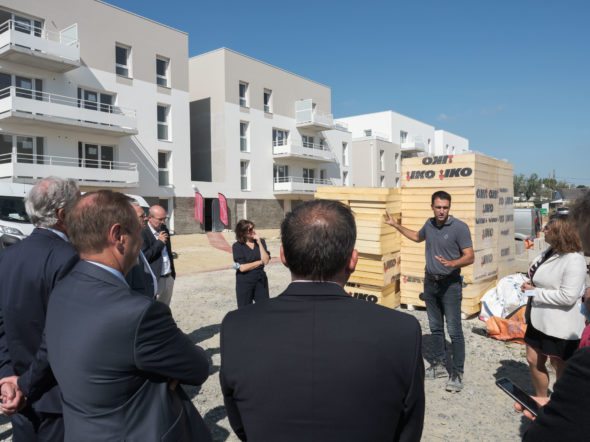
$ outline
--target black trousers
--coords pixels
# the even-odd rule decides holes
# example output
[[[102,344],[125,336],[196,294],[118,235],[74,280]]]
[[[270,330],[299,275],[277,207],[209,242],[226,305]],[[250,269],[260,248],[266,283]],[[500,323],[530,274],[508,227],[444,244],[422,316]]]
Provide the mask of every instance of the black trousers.
[[[64,440],[64,427],[62,414],[45,413],[35,412],[29,407],[26,412],[27,416],[18,413],[10,417],[12,424],[13,438],[13,442],[60,442]]]
[[[264,271],[258,271],[254,273],[236,274],[236,288],[237,304],[238,308],[251,304],[254,302],[258,303],[269,298],[268,280]]]

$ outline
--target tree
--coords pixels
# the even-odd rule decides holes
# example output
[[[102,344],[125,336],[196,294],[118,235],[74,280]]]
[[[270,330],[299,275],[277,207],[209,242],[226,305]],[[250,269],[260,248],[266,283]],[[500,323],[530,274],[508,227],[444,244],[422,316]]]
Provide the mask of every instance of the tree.
[[[520,196],[523,192],[524,194],[525,185],[525,181],[526,179],[523,173],[518,175],[514,175],[514,195],[516,196]]]
[[[524,192],[527,202],[532,196],[537,194],[541,186],[541,181],[536,173],[534,173],[524,180]]]

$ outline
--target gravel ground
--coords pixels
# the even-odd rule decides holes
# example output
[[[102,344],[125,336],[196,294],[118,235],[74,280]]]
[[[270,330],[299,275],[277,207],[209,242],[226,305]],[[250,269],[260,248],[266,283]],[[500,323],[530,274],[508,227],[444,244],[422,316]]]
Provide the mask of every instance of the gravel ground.
[[[513,401],[495,386],[495,380],[504,377],[509,377],[526,391],[532,393],[533,387],[530,381],[523,345],[495,341],[485,336],[486,325],[476,318],[462,321],[466,342],[466,365],[463,391],[454,395],[444,390],[446,379],[426,381],[426,410],[423,441],[518,441],[526,429],[528,421],[513,409]],[[207,244],[205,235],[191,235],[186,238],[174,237],[172,246],[179,254],[178,267],[182,269],[176,281],[171,307],[174,316],[180,328],[197,344],[205,349],[210,359],[211,366],[209,378],[201,388],[184,387],[210,428],[215,441],[238,441],[231,430],[224,407],[218,379],[220,360],[219,335],[220,324],[225,314],[235,308],[235,272],[228,268],[231,264],[231,256],[226,252],[211,249]],[[281,263],[272,263],[266,267],[272,296],[276,296],[288,285],[290,278],[287,270]],[[423,353],[427,362],[430,355],[430,337],[425,310],[406,311],[419,320],[423,331]],[[266,237],[272,256],[278,256],[279,243],[276,230],[260,235]],[[10,424],[4,417],[0,417],[0,440],[11,440]],[[232,235],[223,234],[231,242]],[[227,269],[207,271],[203,269],[221,269]]]

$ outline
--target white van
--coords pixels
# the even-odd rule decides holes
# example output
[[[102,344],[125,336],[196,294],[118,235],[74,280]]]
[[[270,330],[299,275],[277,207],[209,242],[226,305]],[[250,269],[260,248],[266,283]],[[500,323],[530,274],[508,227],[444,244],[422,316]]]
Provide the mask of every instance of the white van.
[[[31,185],[15,183],[4,183],[0,182],[0,235],[9,235],[20,240],[31,234],[34,228],[25,210],[24,199],[33,186]]]

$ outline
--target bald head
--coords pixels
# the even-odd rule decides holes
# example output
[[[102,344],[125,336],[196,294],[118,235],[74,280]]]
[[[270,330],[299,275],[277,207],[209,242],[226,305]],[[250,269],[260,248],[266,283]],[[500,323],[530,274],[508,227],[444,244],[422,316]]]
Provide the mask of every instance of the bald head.
[[[149,212],[148,222],[152,228],[156,231],[161,231],[165,225],[166,220],[167,218],[167,214],[164,208],[158,205],[153,205],[155,206],[150,207]]]

